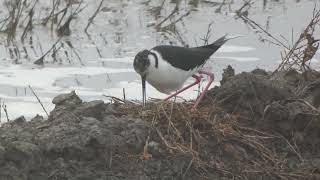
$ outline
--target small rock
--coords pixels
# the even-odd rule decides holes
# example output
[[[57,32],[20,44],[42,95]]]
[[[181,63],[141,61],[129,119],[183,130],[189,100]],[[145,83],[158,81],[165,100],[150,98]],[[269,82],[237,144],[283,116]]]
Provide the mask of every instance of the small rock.
[[[73,106],[78,105],[82,103],[82,100],[76,95],[75,91],[70,92],[72,93],[63,94],[56,96],[52,101],[52,103],[56,105]]]
[[[75,91],[70,92],[72,93],[62,94],[57,96],[52,100],[53,104],[55,104],[56,105],[53,111],[51,111],[49,116],[48,119],[50,121],[57,121],[58,119],[62,119],[67,113],[65,112],[69,112],[72,111],[80,105],[81,105],[82,101],[76,94]],[[69,117],[68,119],[70,119]]]

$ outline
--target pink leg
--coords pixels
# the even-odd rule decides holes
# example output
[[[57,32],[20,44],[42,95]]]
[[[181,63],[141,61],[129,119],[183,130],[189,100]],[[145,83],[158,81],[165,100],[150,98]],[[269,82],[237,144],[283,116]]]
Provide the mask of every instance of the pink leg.
[[[164,99],[165,101],[179,94],[187,89],[188,89],[195,85],[200,83],[202,76],[192,75],[193,78],[195,78],[195,82],[183,88],[171,95]]]
[[[204,74],[208,75],[209,79],[209,81],[207,85],[201,94],[196,101],[193,107],[193,109],[196,109],[201,100],[203,99],[204,95],[205,94],[212,83],[214,79],[214,74],[209,72],[203,71],[199,71],[199,74]]]

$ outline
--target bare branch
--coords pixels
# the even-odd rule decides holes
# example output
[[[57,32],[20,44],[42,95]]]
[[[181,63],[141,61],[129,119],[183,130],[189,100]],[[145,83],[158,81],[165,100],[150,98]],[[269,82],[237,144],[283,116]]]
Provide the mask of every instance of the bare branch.
[[[85,31],[86,34],[89,27],[93,22],[94,18],[96,17],[100,10],[103,4],[104,0],[101,0],[101,1],[98,7],[92,16],[88,19],[88,23],[87,26],[86,26],[84,31]]]

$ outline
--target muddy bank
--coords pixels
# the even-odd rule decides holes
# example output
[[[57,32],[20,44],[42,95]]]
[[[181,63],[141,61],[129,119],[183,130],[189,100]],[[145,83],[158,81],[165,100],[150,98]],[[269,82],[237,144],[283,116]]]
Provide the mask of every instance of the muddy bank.
[[[0,129],[0,179],[13,180],[117,180],[182,179],[190,180],[199,179],[320,179],[320,72],[310,71],[303,74],[292,71],[273,74],[260,69],[235,75],[231,67],[225,70],[222,86],[211,89],[206,98],[197,111],[189,112],[192,104],[187,102],[174,104],[159,102],[150,102],[144,109],[139,105],[128,102],[124,103],[120,101],[109,104],[99,101],[84,102],[73,92],[57,96],[53,101],[56,107],[50,114],[48,121],[39,116],[28,122],[22,117],[3,125]]]

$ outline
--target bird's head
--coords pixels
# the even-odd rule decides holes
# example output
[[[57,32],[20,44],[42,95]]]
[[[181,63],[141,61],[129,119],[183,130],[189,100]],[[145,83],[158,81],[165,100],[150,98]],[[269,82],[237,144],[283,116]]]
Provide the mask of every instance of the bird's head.
[[[150,60],[148,56],[149,56],[150,52],[151,51],[146,50],[142,50],[144,51],[141,51],[135,56],[134,61],[134,68],[137,73],[141,75],[141,76],[146,75],[148,67],[150,66]]]
[[[149,57],[150,51],[146,50],[142,50],[144,51],[140,51],[135,57],[134,60],[134,64],[133,64],[135,71],[139,74],[140,74],[142,82],[142,92],[143,100],[142,98],[143,104],[144,106],[146,102],[146,87],[145,83],[147,74],[148,67],[150,66],[150,61]]]

